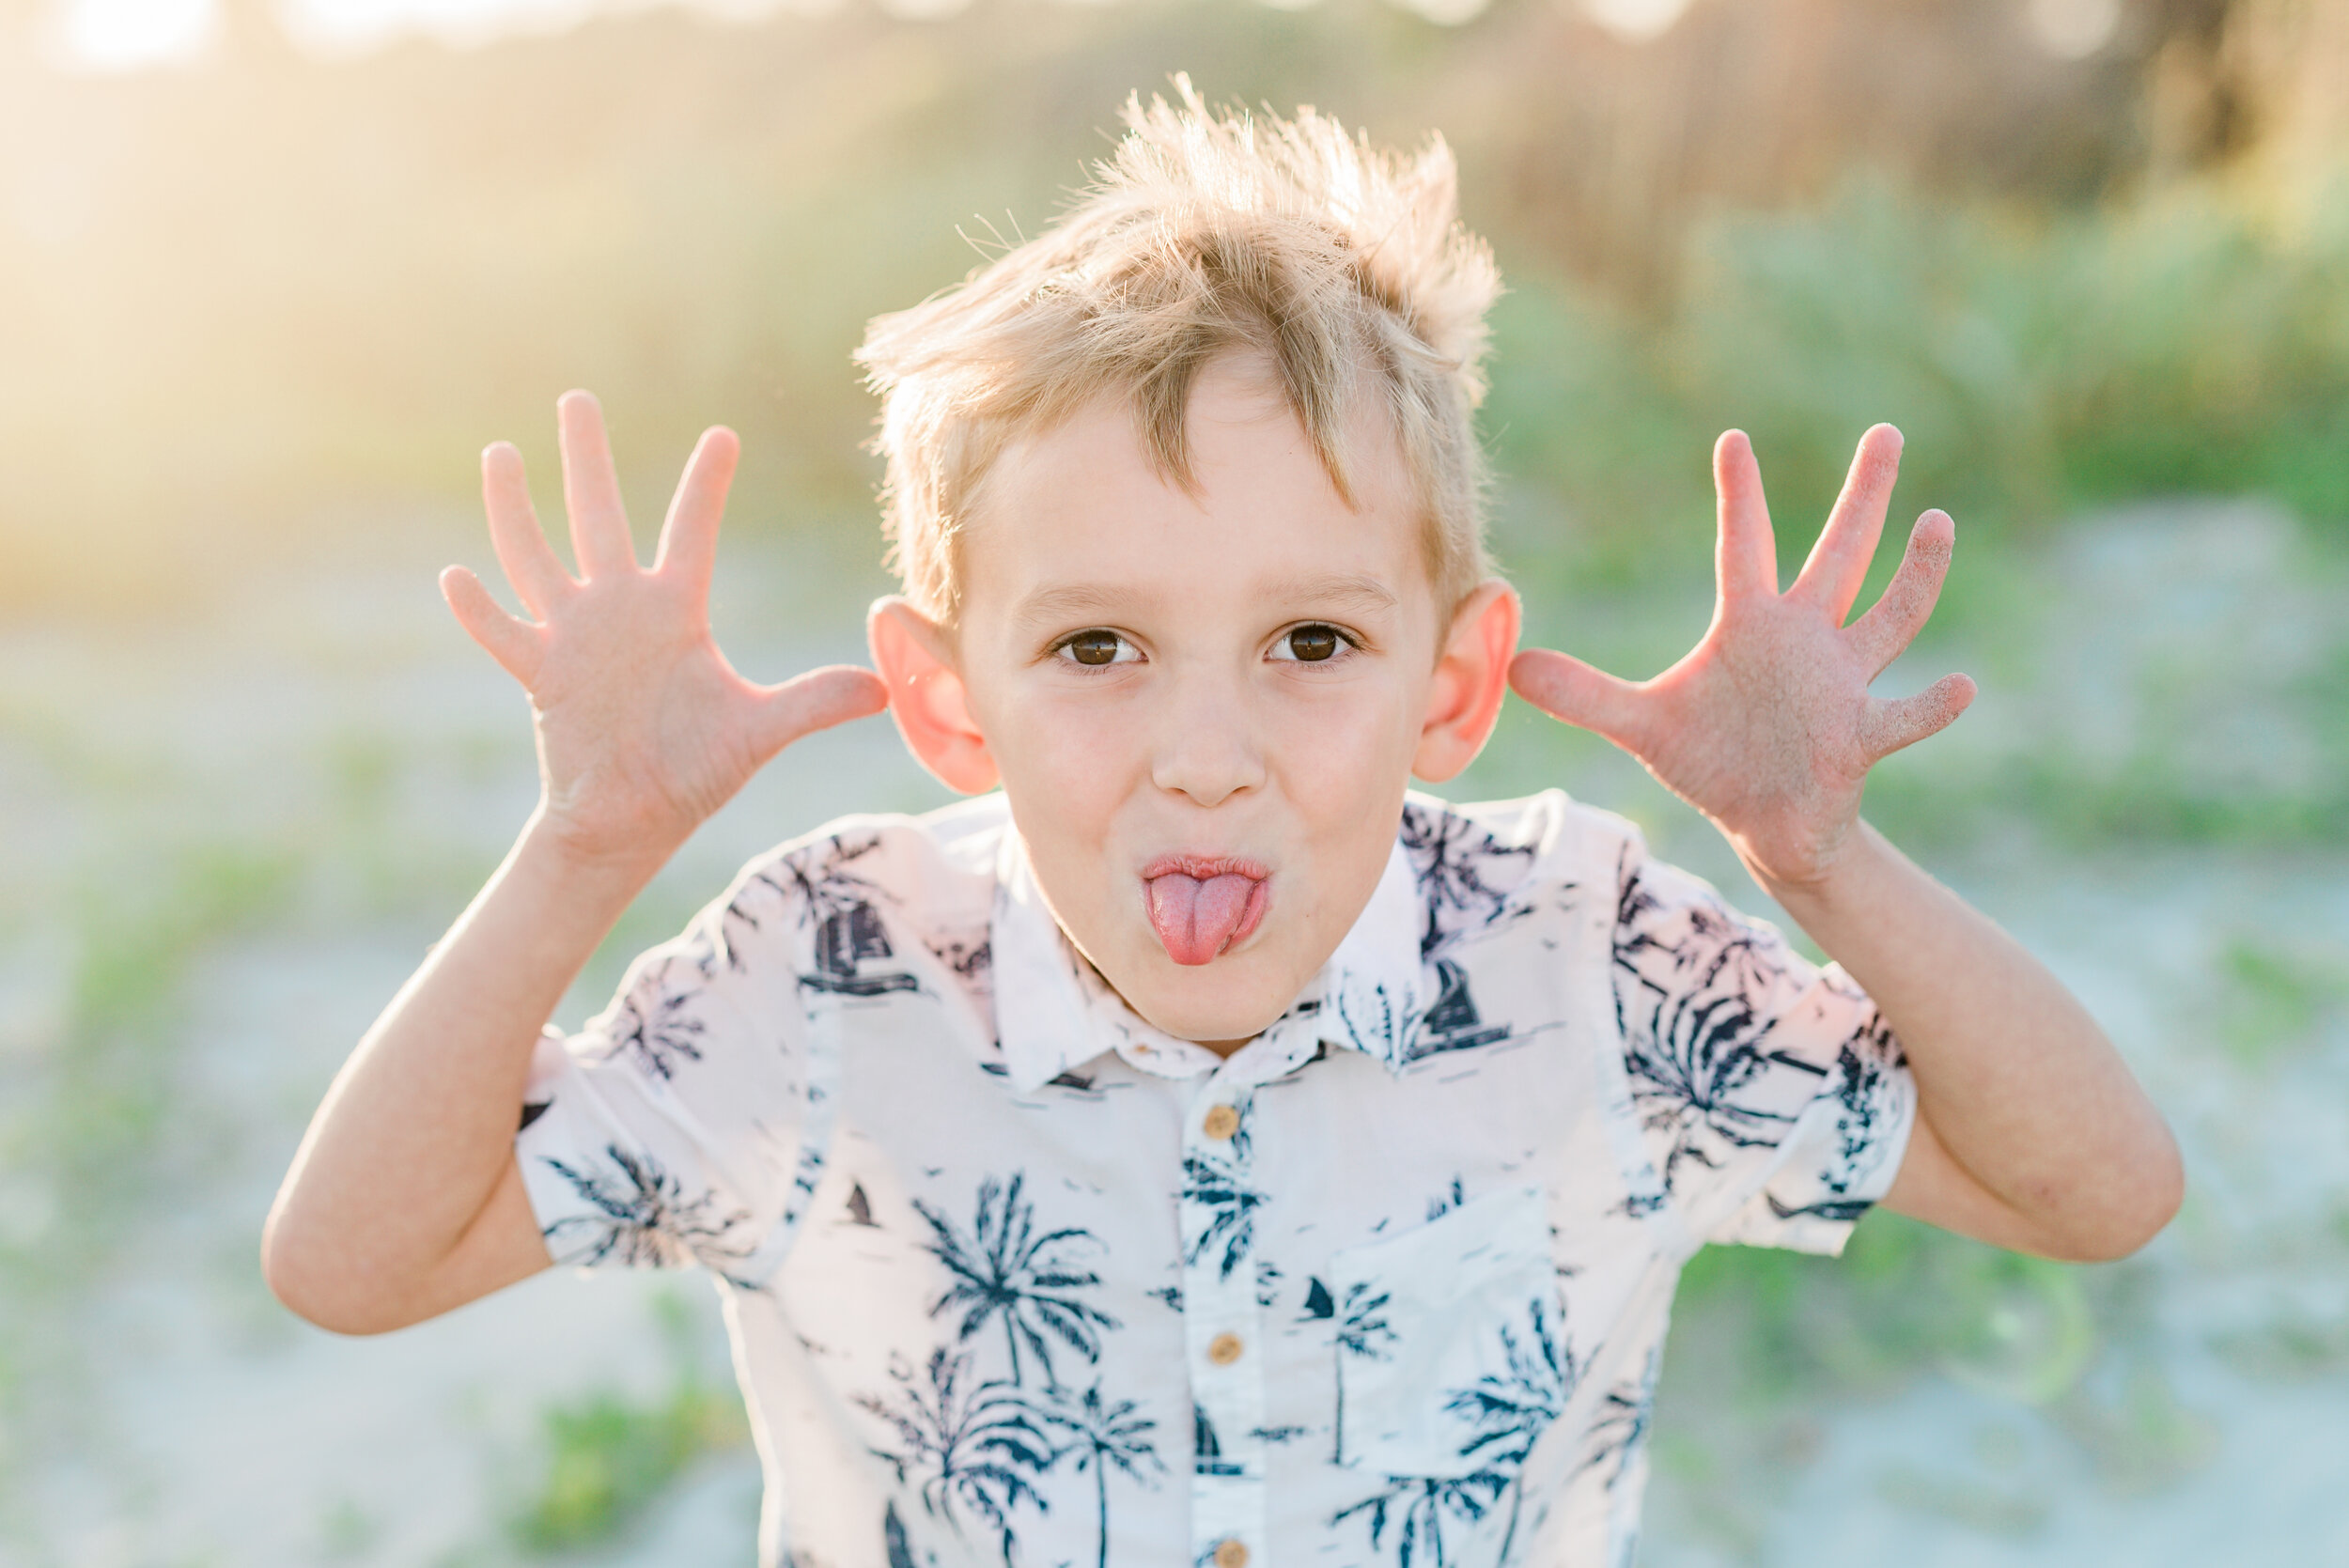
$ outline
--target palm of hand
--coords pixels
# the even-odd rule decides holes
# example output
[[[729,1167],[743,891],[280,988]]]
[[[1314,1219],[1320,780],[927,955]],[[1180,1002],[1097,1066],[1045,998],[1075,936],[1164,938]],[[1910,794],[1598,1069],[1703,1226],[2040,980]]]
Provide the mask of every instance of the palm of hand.
[[[1877,759],[1947,726],[1973,698],[1973,682],[1962,675],[1947,676],[1923,692],[1896,701],[1870,697],[1867,684],[1905,649],[1930,614],[1947,569],[1954,529],[1945,513],[1928,512],[1919,520],[1898,570],[1879,602],[1848,628],[1843,624],[1875,551],[1897,467],[1900,437],[1881,425],[1864,436],[1843,493],[1797,583],[1781,595],[1777,588],[1776,552],[1757,466],[1743,434],[1732,431],[1717,446],[1715,463],[1719,498],[1719,591],[1713,623],[1697,646],[1670,669],[1644,683],[1624,682],[1558,652],[1533,649],[1518,656],[1510,675],[1518,692],[1555,716],[1607,736],[1720,827],[1758,878],[1782,886],[1811,885],[1828,874],[1857,815],[1866,771]]]
[[[598,407],[591,396],[572,392],[558,404],[567,506],[580,576],[567,572],[546,541],[532,509],[518,451],[502,442],[484,453],[484,498],[500,563],[532,621],[506,613],[471,571],[452,567],[443,574],[443,588],[461,625],[528,691],[533,706],[547,818],[572,847],[596,856],[664,858],[786,743],[810,731],[880,709],[886,695],[872,673],[840,666],[815,671],[775,688],[750,682],[731,668],[710,634],[706,610],[716,536],[739,447],[730,432],[713,428],[698,443],[672,504],[652,568],[637,565]]]

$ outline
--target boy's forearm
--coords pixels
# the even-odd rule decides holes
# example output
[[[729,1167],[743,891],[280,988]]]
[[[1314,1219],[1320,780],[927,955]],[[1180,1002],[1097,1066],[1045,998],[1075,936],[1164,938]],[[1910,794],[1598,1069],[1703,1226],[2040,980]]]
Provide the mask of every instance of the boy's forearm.
[[[1935,1220],[2051,1255],[2086,1258],[2120,1255],[2144,1243],[2174,1212],[2182,1179],[2174,1142],[2159,1114],[2100,1028],[2060,981],[2016,941],[1862,823],[1830,876],[1818,885],[1767,888],[1791,916],[1870,993],[1899,1037],[1915,1073],[1924,1133],[1893,1195],[1894,1205]],[[2008,1212],[1973,1224],[1974,1200],[1984,1195]],[[1952,1183],[1926,1167],[1941,1150],[1956,1169]],[[1980,1194],[1937,1190],[1970,1180]]]
[[[543,1027],[584,963],[661,862],[656,859],[590,862],[568,850],[542,815],[536,815],[490,880],[363,1038],[317,1112],[277,1198],[264,1240],[265,1267],[277,1294],[315,1321],[351,1331],[400,1326],[543,1266],[517,1236],[476,1238],[469,1234],[486,1217],[512,1228],[511,1150],[532,1051]],[[455,1295],[437,1276],[453,1265],[483,1281]]]

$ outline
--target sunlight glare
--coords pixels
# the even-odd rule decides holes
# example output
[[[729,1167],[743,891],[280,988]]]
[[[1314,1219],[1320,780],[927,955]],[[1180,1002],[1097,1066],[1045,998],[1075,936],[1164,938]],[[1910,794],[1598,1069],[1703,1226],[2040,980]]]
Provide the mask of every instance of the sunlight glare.
[[[1687,8],[1690,0],[1583,0],[1583,13],[1602,29],[1630,42],[1640,42],[1657,38],[1671,28]]]
[[[594,0],[294,0],[284,12],[288,31],[307,52],[331,57],[361,54],[403,36],[420,33],[455,48],[479,47],[514,34],[556,34],[580,24],[601,7]]]
[[[2086,59],[2101,51],[2115,37],[2122,15],[2121,0],[2030,0],[2027,12],[2030,30],[2043,48],[2058,58],[2071,60]]]
[[[69,71],[111,74],[190,63],[201,55],[211,41],[217,23],[216,0],[71,0],[56,17],[47,52],[55,67]]]
[[[1457,26],[1473,20],[1484,12],[1490,0],[1398,0],[1403,8],[1438,25]]]

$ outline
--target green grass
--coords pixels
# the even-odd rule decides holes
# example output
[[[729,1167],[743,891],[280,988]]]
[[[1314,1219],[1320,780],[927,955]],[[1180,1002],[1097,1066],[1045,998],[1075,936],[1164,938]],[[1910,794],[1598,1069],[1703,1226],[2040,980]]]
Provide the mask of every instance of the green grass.
[[[549,1553],[594,1545],[614,1539],[642,1516],[648,1506],[666,1492],[691,1462],[708,1452],[737,1446],[742,1437],[740,1404],[731,1393],[697,1385],[677,1387],[659,1401],[645,1405],[607,1389],[547,1410],[542,1418],[548,1467],[541,1488],[513,1522],[514,1539],[528,1551]]]
[[[673,1368],[666,1390],[648,1400],[603,1388],[554,1405],[541,1412],[542,1466],[536,1490],[509,1515],[509,1534],[524,1551],[540,1555],[593,1547],[623,1536],[697,1459],[747,1442],[748,1433],[741,1399],[729,1378],[710,1378],[693,1350],[688,1311],[675,1296],[663,1296],[655,1303]]]
[[[266,844],[225,843],[158,852],[138,877],[92,876],[64,906],[76,941],[62,1025],[46,1051],[11,1076],[9,1100],[0,1107],[0,1162],[16,1185],[47,1195],[46,1221],[0,1239],[0,1315],[9,1326],[0,1342],[0,1502],[30,1455],[78,1434],[81,1413],[71,1396],[87,1348],[75,1319],[82,1301],[196,1144],[179,1055],[188,982],[206,953],[284,916],[302,862],[290,850]]]
[[[1880,1211],[1861,1224],[1841,1260],[1744,1248],[1707,1248],[1688,1267],[1677,1301],[1675,1341],[1705,1340],[1698,1358],[1711,1368],[1719,1356],[1739,1370],[1731,1403],[1769,1406],[1803,1389],[1865,1394],[1889,1392],[1925,1372],[1946,1373],[2013,1402],[2044,1406],[2070,1392],[2085,1374],[2098,1346],[2093,1312],[2080,1270],[1980,1244]]]
[[[1659,1394],[1658,1428],[1682,1435],[1660,1457],[1690,1495],[1703,1495],[1714,1471],[1770,1472],[1806,1462],[1802,1412],[1818,1405],[1890,1397],[1926,1376],[1944,1376],[2057,1435],[2084,1455],[2103,1487],[2123,1497],[2155,1490],[2201,1467],[2216,1453],[2214,1423],[2181,1402],[2150,1353],[2152,1278],[2141,1264],[2075,1266],[2010,1253],[1879,1210],[1861,1222],[1841,1261],[1735,1247],[1704,1250],[1685,1273]],[[1964,1477],[1926,1478],[1895,1469],[1879,1478],[1884,1496],[1902,1506],[1998,1534],[2028,1534],[2046,1514],[2045,1501],[2028,1488]],[[2330,1370],[2341,1364],[2340,1334],[2289,1326],[2238,1337],[2218,1347],[2234,1364],[2275,1376]],[[1732,1507],[1695,1510],[1694,1530],[1735,1546],[1757,1527]]]
[[[81,951],[70,992],[69,1022],[45,1109],[44,1151],[68,1197],[66,1232],[88,1235],[103,1212],[145,1193],[165,1119],[180,1088],[175,1078],[179,1007],[193,965],[205,951],[281,915],[302,862],[293,852],[273,846],[230,845],[194,848],[166,862],[153,885],[132,890],[117,882],[86,890],[80,916]]]
[[[2221,1039],[2232,1060],[2252,1069],[2266,1069],[2310,1044],[2322,1025],[2349,1003],[2349,943],[2307,934],[2246,933],[2230,939],[2216,958],[2222,1001]]]

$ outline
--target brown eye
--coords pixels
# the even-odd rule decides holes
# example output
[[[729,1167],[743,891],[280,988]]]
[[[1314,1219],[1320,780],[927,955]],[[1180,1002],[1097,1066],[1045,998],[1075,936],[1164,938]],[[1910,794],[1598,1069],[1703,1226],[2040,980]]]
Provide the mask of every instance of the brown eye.
[[[1066,645],[1078,662],[1091,666],[1106,665],[1114,661],[1122,640],[1115,633],[1105,630],[1091,630],[1076,634]]]
[[[1340,637],[1333,628],[1321,625],[1310,625],[1293,629],[1286,636],[1287,650],[1298,660],[1310,662],[1326,660],[1333,657],[1339,646]]]

